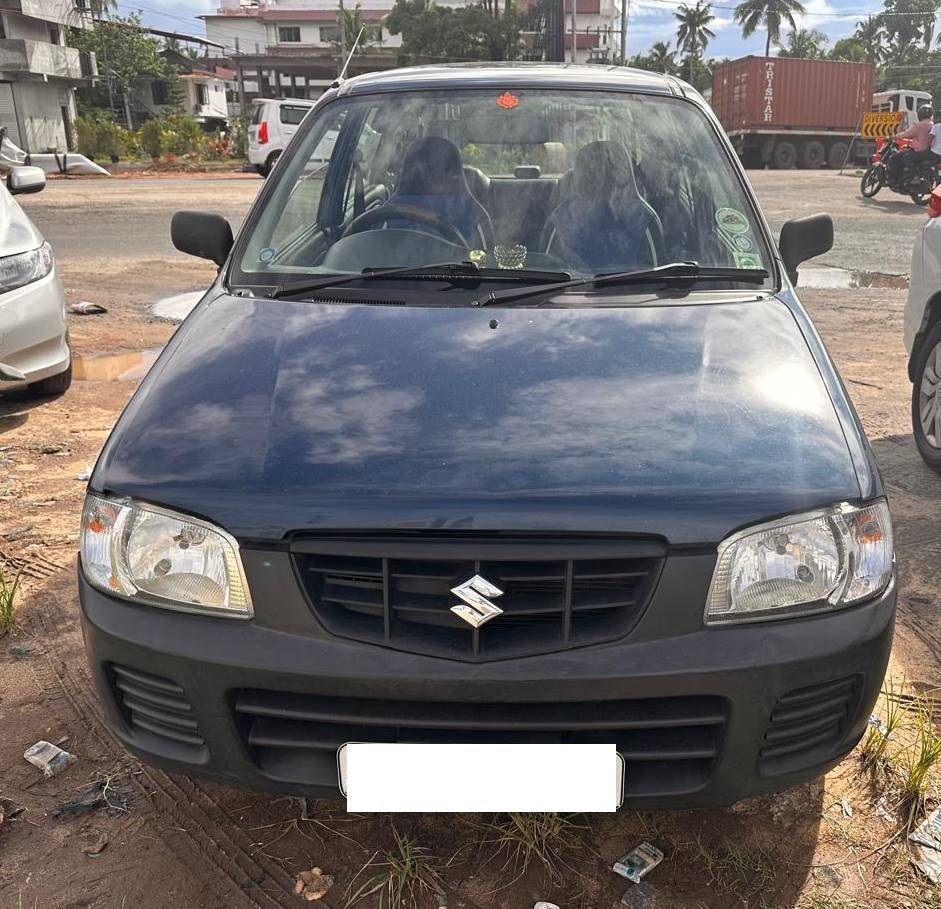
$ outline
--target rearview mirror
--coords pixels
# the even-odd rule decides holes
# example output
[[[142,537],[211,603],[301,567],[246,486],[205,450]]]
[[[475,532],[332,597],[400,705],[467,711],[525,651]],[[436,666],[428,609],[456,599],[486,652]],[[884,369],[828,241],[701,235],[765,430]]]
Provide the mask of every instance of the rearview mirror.
[[[13,167],[8,176],[6,183],[8,191],[13,195],[40,193],[46,186],[46,176],[42,168],[30,166]]]
[[[220,215],[204,212],[180,211],[173,216],[171,224],[171,237],[175,248],[182,252],[198,257],[211,260],[221,267],[225,263],[234,244],[233,232],[229,223]]]
[[[826,214],[818,214],[788,221],[782,226],[779,242],[779,250],[790,280],[796,287],[798,280],[798,266],[806,261],[829,251],[833,245],[834,231],[832,218]]]

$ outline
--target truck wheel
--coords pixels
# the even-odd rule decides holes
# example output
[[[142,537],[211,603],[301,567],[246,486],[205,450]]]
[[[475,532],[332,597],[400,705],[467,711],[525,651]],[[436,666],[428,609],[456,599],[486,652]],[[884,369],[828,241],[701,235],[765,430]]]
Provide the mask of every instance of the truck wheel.
[[[917,359],[912,399],[912,418],[914,439],[924,461],[934,470],[941,473],[941,327],[938,322],[924,341]]]
[[[775,169],[792,169],[796,166],[797,156],[797,151],[795,145],[790,142],[781,142],[776,144],[772,156],[772,164]]]
[[[834,143],[829,147],[828,158],[828,165],[830,169],[837,170],[844,166],[849,147],[849,143],[839,141]]]
[[[812,140],[802,143],[800,150],[800,164],[803,169],[819,169],[823,167],[826,162],[826,156],[825,149],[822,143],[816,140]]]

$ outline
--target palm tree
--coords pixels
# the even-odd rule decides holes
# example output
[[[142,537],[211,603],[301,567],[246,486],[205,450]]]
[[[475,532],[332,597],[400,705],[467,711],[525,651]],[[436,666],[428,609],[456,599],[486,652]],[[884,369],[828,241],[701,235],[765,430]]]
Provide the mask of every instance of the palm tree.
[[[670,42],[658,41],[651,48],[647,60],[650,70],[657,72],[672,74],[676,72],[676,51],[670,49]]]
[[[868,61],[875,65],[881,63],[884,57],[886,36],[883,20],[878,16],[870,16],[865,20],[857,22],[854,37],[860,41],[866,49]]]
[[[795,15],[803,14],[806,10],[799,0],[744,0],[735,9],[733,19],[741,26],[743,38],[748,38],[763,26],[767,32],[765,57],[770,56],[771,45],[780,41],[781,28],[784,23],[788,24],[792,30],[796,29]]]
[[[804,29],[793,29],[788,33],[786,44],[780,45],[781,49],[779,55],[783,57],[812,59],[824,56],[826,46],[829,42],[827,35],[821,31]]]
[[[694,7],[682,2],[675,14],[675,18],[680,22],[677,28],[677,46],[689,57],[699,57],[704,51],[709,41],[716,36],[708,26],[715,18],[712,12],[711,4],[705,0],[697,0]]]

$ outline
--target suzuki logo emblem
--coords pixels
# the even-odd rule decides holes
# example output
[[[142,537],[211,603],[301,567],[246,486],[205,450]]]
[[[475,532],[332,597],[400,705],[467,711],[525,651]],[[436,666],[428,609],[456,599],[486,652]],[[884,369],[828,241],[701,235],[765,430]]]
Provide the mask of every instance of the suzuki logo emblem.
[[[502,614],[503,610],[496,606],[489,598],[502,596],[503,592],[481,576],[476,575],[450,591],[464,602],[451,607],[451,611],[474,627],[478,628],[495,617]]]

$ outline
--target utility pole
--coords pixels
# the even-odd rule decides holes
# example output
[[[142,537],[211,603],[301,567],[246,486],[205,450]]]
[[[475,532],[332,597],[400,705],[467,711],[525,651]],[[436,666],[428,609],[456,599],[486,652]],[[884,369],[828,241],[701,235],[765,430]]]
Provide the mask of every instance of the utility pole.
[[[628,28],[628,23],[630,8],[630,0],[622,0],[621,30],[620,53],[620,62],[621,66],[627,66],[627,50]]]
[[[243,118],[247,116],[246,96],[244,74],[240,54],[236,54],[235,59],[237,79],[237,83],[239,98],[239,116]]]
[[[570,60],[573,64],[577,62],[577,0],[571,0],[571,47]]]
[[[345,12],[343,0],[339,0],[340,39],[340,57],[338,73],[341,72],[345,64],[347,54],[346,49],[346,34],[345,29],[346,25]]]

